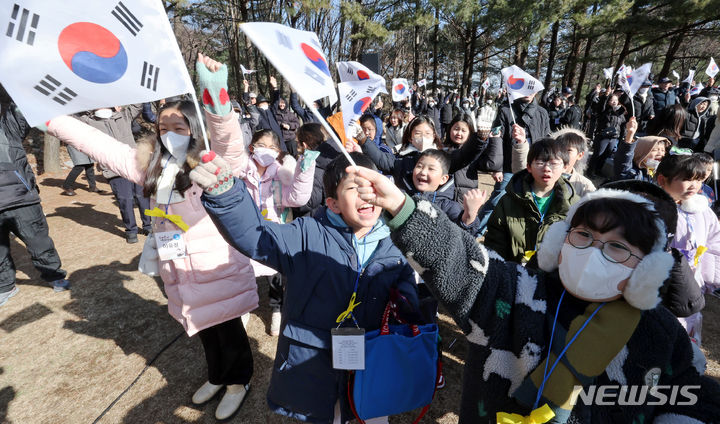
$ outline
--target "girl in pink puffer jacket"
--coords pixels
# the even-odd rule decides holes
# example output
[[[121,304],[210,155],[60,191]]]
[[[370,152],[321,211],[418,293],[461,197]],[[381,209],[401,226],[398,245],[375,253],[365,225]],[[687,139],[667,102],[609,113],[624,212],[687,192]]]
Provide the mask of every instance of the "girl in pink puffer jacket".
[[[168,299],[169,313],[183,325],[188,335],[198,334],[205,350],[209,379],[193,396],[193,403],[202,404],[214,397],[224,385],[228,387],[216,411],[216,418],[225,419],[234,414],[245,398],[253,370],[252,352],[240,317],[258,306],[258,298],[254,272],[249,260],[227,244],[219,233],[200,202],[201,191],[188,177],[194,152],[204,148],[200,120],[191,101],[167,103],[158,113],[157,140],[132,148],[70,117],[55,118],[48,124],[48,131],[68,144],[87,154],[112,171],[144,187],[146,196],[150,196],[156,217],[153,223],[154,235],[175,234],[181,243],[177,257],[160,261],[160,272]],[[247,153],[237,115],[233,112],[227,94],[227,67],[199,54],[197,68],[202,92],[212,149],[228,159],[237,177],[247,169]]]

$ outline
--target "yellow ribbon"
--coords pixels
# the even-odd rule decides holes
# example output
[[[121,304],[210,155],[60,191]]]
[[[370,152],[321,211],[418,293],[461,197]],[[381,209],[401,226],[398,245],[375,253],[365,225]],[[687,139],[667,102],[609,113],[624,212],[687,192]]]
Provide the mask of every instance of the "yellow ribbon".
[[[529,262],[536,252],[536,250],[528,250],[527,252],[526,250],[523,258],[524,262]]]
[[[705,246],[700,245],[696,250],[696,253],[694,257],[694,266],[697,267],[699,263],[700,257],[709,249]]]
[[[523,416],[519,414],[500,412],[497,413],[497,424],[539,424],[546,423],[552,419],[556,415],[546,403],[544,405],[532,411],[529,416]]]
[[[347,309],[337,317],[336,322],[337,323],[341,323],[348,319],[352,313],[355,307],[356,307],[362,302],[359,302],[355,303],[356,295],[356,293],[352,293],[354,294],[352,295]]]
[[[261,212],[261,214],[264,218],[265,220],[273,222],[272,221],[272,220],[266,216],[268,215],[268,209],[263,209]]]
[[[151,210],[145,210],[145,215],[153,217],[157,217],[167,219],[173,223],[186,233],[190,227],[185,223],[180,215],[167,214],[157,207],[156,207]]]

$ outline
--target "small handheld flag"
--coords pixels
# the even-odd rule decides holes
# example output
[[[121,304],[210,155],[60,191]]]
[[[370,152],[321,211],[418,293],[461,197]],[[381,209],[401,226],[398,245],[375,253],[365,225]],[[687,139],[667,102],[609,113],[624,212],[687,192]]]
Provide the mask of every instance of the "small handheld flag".
[[[688,77],[684,80],[681,82],[691,85],[694,79],[695,73],[696,72],[694,69],[690,69],[689,72]]]
[[[370,70],[359,62],[337,62],[339,76],[343,82],[338,84],[338,88],[345,132],[349,134],[350,125],[358,119],[363,114],[374,99],[380,93],[387,93],[385,79]]]
[[[507,89],[508,96],[511,102],[518,98],[530,96],[544,89],[544,85],[538,80],[515,65],[501,69],[503,83]]]
[[[719,71],[718,65],[717,65],[712,57],[711,57],[707,68],[706,69],[706,74],[712,78],[716,77],[715,76]]]
[[[680,76],[677,71],[673,70],[672,73],[675,78],[675,79],[679,80],[680,78]]]
[[[418,87],[422,87],[426,86],[427,82],[426,79],[421,79],[421,80],[417,82]]]
[[[258,71],[254,70],[246,69],[241,63],[240,68],[241,66],[241,71],[244,77],[244,75],[252,74]]]
[[[486,78],[482,84],[482,86],[485,90],[489,89],[490,85],[490,83],[489,78]]]
[[[614,67],[609,67],[611,68],[604,68],[603,71],[604,77],[609,80],[612,79],[613,75]]]
[[[395,102],[399,102],[405,100],[411,96],[407,79],[403,78],[392,78],[392,100]]]

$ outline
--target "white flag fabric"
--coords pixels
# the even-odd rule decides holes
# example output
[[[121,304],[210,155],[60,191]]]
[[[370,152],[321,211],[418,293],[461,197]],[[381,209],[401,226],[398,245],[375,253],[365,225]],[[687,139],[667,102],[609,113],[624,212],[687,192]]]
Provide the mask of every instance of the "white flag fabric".
[[[680,79],[680,75],[676,72],[678,71],[673,70],[672,73],[675,78],[675,79],[679,80]]]
[[[162,4],[160,0],[133,0],[90,2],[82,0],[48,1],[44,0],[15,0],[0,4],[0,22],[6,33],[0,40],[0,81],[22,111],[30,125],[36,126],[57,116],[93,109],[152,101],[194,91],[188,73]]]
[[[379,80],[385,81],[383,77],[375,73],[361,63],[354,61],[349,61],[345,62],[337,62],[338,74],[341,82],[359,81],[366,80]],[[384,93],[388,93],[384,87]]]
[[[707,68],[706,69],[706,74],[712,78],[716,77],[715,76],[719,71],[718,65],[717,65],[712,57],[711,57]]]
[[[352,123],[358,120],[379,93],[387,93],[385,80],[382,78],[344,82],[339,83],[338,87],[344,127],[346,135],[350,134],[349,128]]]
[[[694,79],[695,74],[695,70],[690,68],[688,76],[686,79],[681,82],[686,83],[687,83],[691,85]]]
[[[651,63],[647,63],[634,70],[628,75],[620,74],[618,79],[621,87],[631,98],[636,94],[644,81],[646,81],[651,71]]]
[[[417,82],[418,87],[423,87],[427,85],[427,83],[426,79],[421,79],[421,80]]]
[[[701,94],[700,93],[704,88],[704,86],[700,83],[698,83],[698,84],[690,89],[689,94],[692,96],[697,95]]]
[[[320,98],[330,97],[330,104],[334,104],[337,99],[334,82],[332,78],[326,57],[315,33],[291,28],[277,23],[260,22],[242,23],[240,28],[283,76],[303,100],[308,104]]]
[[[482,84],[482,87],[487,90],[490,87],[490,83],[489,78],[486,78]]]
[[[403,78],[392,78],[392,100],[395,102],[399,102],[405,100],[411,96],[407,79]]]
[[[504,86],[507,88],[508,95],[511,102],[518,98],[529,96],[534,94],[544,89],[544,87],[542,83],[515,65],[501,69],[501,72]]]
[[[342,82],[338,84],[338,88],[345,132],[346,134],[350,134],[349,128],[350,124],[356,121],[366,110],[369,105],[379,93],[387,93],[386,82],[383,77],[373,72],[365,66],[360,63],[353,61],[346,62],[337,62],[336,66]]]
[[[241,64],[241,66],[240,64],[241,70],[243,75],[250,74],[257,72],[256,70],[250,70],[246,68]]]
[[[604,68],[603,71],[605,79],[612,79],[613,75],[614,67],[609,67],[611,68]]]

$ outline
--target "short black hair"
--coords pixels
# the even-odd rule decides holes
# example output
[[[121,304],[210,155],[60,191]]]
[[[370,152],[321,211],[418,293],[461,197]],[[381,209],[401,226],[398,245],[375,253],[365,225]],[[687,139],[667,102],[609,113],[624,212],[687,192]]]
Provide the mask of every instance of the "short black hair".
[[[532,143],[528,151],[527,164],[530,165],[536,160],[545,161],[549,161],[553,159],[561,159],[566,166],[570,160],[567,152],[567,148],[558,143],[552,138],[544,138]]]
[[[649,254],[661,235],[655,221],[660,217],[657,212],[649,210],[646,206],[627,199],[606,197],[590,200],[579,206],[570,223],[572,229],[582,224],[592,230],[604,233],[617,229],[630,244],[637,247],[645,254]]]
[[[306,144],[310,150],[314,150],[324,142],[326,138],[326,135],[321,124],[312,122],[304,124],[297,129],[296,136],[298,142]]]
[[[680,179],[684,181],[705,180],[708,165],[705,158],[701,158],[699,154],[682,155],[676,154],[668,154],[663,158],[658,166],[656,171],[658,175],[662,175],[670,181],[676,179]]]
[[[347,175],[346,169],[350,164],[350,163],[343,153],[330,162],[327,167],[323,176],[323,186],[326,197],[337,199],[337,188]],[[377,171],[377,168],[370,158],[362,153],[358,152],[351,152],[349,155],[357,165]]]
[[[564,149],[574,148],[578,153],[587,153],[588,149],[588,139],[579,131],[566,131],[560,135],[555,138],[556,142],[560,144]]]
[[[377,124],[373,115],[369,113],[365,113],[359,118],[359,122],[361,125],[365,122],[369,122],[368,121],[372,122],[376,129],[377,129]]]
[[[440,164],[443,175],[448,175],[450,167],[450,155],[446,152],[441,150],[433,149],[428,149],[421,153],[418,159],[418,163],[423,157],[428,157],[436,159]]]

